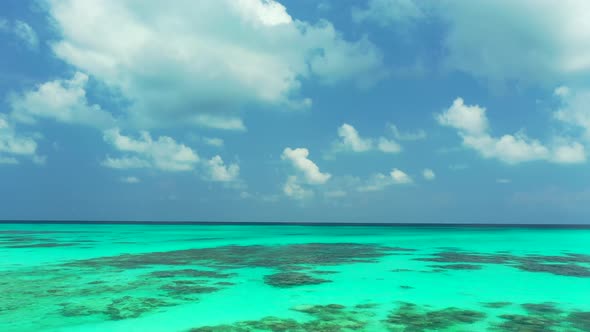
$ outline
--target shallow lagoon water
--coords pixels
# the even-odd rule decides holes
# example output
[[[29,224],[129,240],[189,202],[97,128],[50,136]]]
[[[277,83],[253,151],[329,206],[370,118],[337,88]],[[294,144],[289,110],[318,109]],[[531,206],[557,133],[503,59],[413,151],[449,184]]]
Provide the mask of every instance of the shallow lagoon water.
[[[130,225],[60,224],[0,224],[0,331],[358,331],[590,331],[590,229],[575,229],[509,227],[343,226],[259,225]]]

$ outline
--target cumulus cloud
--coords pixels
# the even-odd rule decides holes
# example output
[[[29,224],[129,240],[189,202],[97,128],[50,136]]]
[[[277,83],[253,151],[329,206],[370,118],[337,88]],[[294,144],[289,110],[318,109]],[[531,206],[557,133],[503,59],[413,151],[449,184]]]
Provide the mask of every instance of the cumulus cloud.
[[[462,98],[456,98],[451,106],[444,112],[435,116],[440,125],[453,127],[471,135],[478,136],[488,131],[488,121],[485,113],[486,109],[481,107],[478,105],[465,105]]]
[[[12,22],[5,19],[0,19],[0,32],[6,32],[12,34],[22,41],[28,47],[33,50],[38,49],[39,45],[39,39],[36,32],[30,25],[25,22],[18,20]]]
[[[288,147],[284,149],[280,159],[288,161],[297,170],[298,174],[288,176],[287,180],[283,186],[283,193],[290,198],[301,200],[309,198],[315,195],[314,191],[309,186],[325,185],[332,176],[330,173],[322,173],[317,165],[313,161],[309,159],[309,151],[305,148],[298,148],[292,149]]]
[[[226,166],[223,160],[219,155],[214,156],[214,157],[207,161],[207,165],[211,181],[225,182],[229,182],[234,181],[238,178],[239,174],[239,165],[234,163]]]
[[[338,128],[338,136],[342,139],[340,144],[343,148],[348,149],[354,152],[363,152],[372,149],[373,142],[369,139],[365,139],[361,138],[357,131],[354,127],[346,123]]]
[[[85,88],[88,81],[88,75],[77,71],[72,78],[68,80],[57,80],[51,81],[38,85],[35,89],[27,91],[21,94],[11,94],[8,99],[11,109],[11,117],[17,121],[29,124],[33,124],[39,119],[52,119],[58,122],[72,124],[81,124],[104,129],[112,126],[115,122],[111,114],[105,111],[98,105],[89,103],[86,97],[86,92]]]
[[[143,168],[147,167],[159,169],[165,171],[189,171],[194,169],[199,160],[197,153],[189,147],[183,144],[178,143],[170,137],[166,136],[161,136],[156,140],[152,139],[151,135],[146,131],[142,131],[138,138],[129,137],[121,134],[119,128],[106,130],[104,133],[104,140],[119,151],[126,154],[120,158],[112,158],[108,157],[103,161],[103,165],[107,167],[122,169],[131,168]]]
[[[424,179],[430,181],[434,180],[436,177],[436,176],[433,170],[428,168],[427,168],[423,170],[422,174]]]
[[[584,147],[579,142],[564,140],[556,140],[551,146],[547,146],[536,139],[529,138],[525,133],[519,132],[513,135],[508,134],[497,137],[490,135],[486,109],[477,105],[465,105],[461,98],[457,98],[450,107],[436,117],[439,124],[457,129],[459,134],[462,138],[464,146],[476,151],[485,158],[494,158],[508,164],[514,164],[537,160],[545,160],[557,163],[578,163],[586,160]]]
[[[38,144],[32,136],[21,135],[17,133],[12,125],[8,121],[5,115],[0,114],[0,158],[3,164],[16,164],[19,162],[17,157],[25,157],[30,159],[37,164],[41,164],[45,163],[45,157],[38,155],[37,152]]]
[[[317,165],[313,161],[308,158],[309,154],[309,150],[305,148],[300,148],[292,149],[288,147],[284,149],[284,150],[280,159],[289,161],[296,170],[300,172],[307,183],[315,185],[322,184],[326,183],[331,177],[331,174],[327,173],[322,173]]]
[[[144,128],[177,124],[205,126],[231,130],[244,130],[245,127],[236,111],[243,106],[250,104],[273,106],[279,108],[308,108],[313,101],[302,95],[300,88],[306,79],[316,79],[327,84],[343,81],[353,81],[365,84],[381,76],[383,64],[381,52],[364,37],[356,41],[345,40],[329,21],[321,21],[314,24],[291,17],[284,6],[274,0],[258,0],[180,1],[171,6],[157,1],[133,2],[110,0],[79,1],[71,0],[47,0],[49,13],[60,36],[51,46],[56,56],[120,92],[132,103],[128,113],[130,119]]]
[[[554,149],[552,158],[555,162],[559,163],[570,164],[577,163],[581,163],[585,162],[586,158],[585,153],[585,147],[581,144],[577,142],[568,142],[561,145],[556,146]]]
[[[386,153],[399,153],[402,149],[400,145],[396,141],[382,137],[377,139],[371,138],[365,138],[361,137],[357,130],[350,124],[345,123],[338,128],[338,135],[341,139],[333,144],[333,152],[349,151],[352,152],[364,152],[373,150],[377,150]]]

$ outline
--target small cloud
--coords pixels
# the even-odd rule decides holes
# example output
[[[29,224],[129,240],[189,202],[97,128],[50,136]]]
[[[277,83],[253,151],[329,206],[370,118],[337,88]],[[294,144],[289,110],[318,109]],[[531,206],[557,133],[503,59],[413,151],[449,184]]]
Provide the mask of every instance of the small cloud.
[[[386,153],[398,153],[402,151],[402,147],[394,140],[383,137],[375,138],[368,138],[362,137],[356,129],[351,124],[343,123],[338,129],[338,135],[341,139],[333,143],[333,152],[341,152],[345,151],[358,153],[377,150]]]
[[[19,162],[16,158],[10,157],[4,157],[0,156],[0,164],[13,164],[11,165],[19,164]]]
[[[12,34],[26,44],[26,46],[33,50],[38,49],[39,45],[39,40],[37,34],[32,27],[25,22],[18,20],[11,22],[5,19],[0,18],[0,32]]]
[[[320,11],[328,11],[332,9],[332,4],[330,2],[326,1],[322,1],[317,5],[317,9]]]
[[[238,164],[232,164],[226,165],[223,160],[219,155],[214,156],[214,157],[207,161],[207,166],[209,173],[209,179],[213,181],[222,182],[229,182],[237,180],[239,173],[240,168]]]
[[[32,161],[36,164],[41,165],[45,165],[47,160],[47,157],[45,156],[35,155],[32,157]]]
[[[224,144],[224,140],[220,138],[210,138],[206,137],[202,140],[206,143],[205,144],[216,147],[222,147]]]
[[[410,176],[409,176],[404,172],[396,168],[394,168],[390,173],[391,178],[393,179],[394,183],[401,184],[405,184],[412,183],[413,181]]]
[[[14,24],[14,31],[15,35],[23,41],[32,49],[37,49],[39,46],[39,41],[38,37],[36,33],[31,26],[24,22],[17,20]]]
[[[379,140],[378,147],[377,145],[378,150],[379,150],[386,153],[399,153],[402,149],[400,145],[396,142],[392,140],[384,139],[386,138],[381,137]]]
[[[431,181],[435,179],[436,176],[435,175],[434,171],[428,168],[427,168],[425,169],[424,169],[422,174],[423,174],[424,179]]]
[[[554,91],[554,95],[560,97],[564,98],[570,95],[570,89],[566,86],[558,86]]]
[[[299,200],[303,200],[314,196],[314,191],[310,190],[304,188],[299,184],[296,176],[289,176],[286,182],[283,187],[283,193],[287,196],[294,199]]]
[[[418,130],[414,132],[401,132],[397,127],[395,124],[389,124],[389,129],[393,134],[396,139],[403,141],[411,141],[422,140],[426,139],[427,135],[425,131],[421,129]]]
[[[380,191],[392,185],[397,184],[401,185],[404,184],[409,184],[413,182],[412,178],[404,172],[394,167],[391,172],[387,175],[382,173],[378,173],[374,174],[364,181],[357,187],[357,191],[361,192],[365,192]]]
[[[309,154],[309,150],[305,148],[298,148],[292,149],[288,147],[284,149],[284,150],[281,156],[281,160],[288,160],[293,166],[296,169],[303,174],[303,176],[308,184],[312,184],[317,185],[326,183],[331,177],[331,174],[327,173],[322,173],[319,168],[312,160],[308,158]]]
[[[510,179],[504,178],[500,178],[496,180],[497,183],[502,184],[508,184],[512,182]]]
[[[134,176],[130,176],[126,177],[122,177],[120,180],[122,181],[120,182],[131,184],[135,184],[140,182],[140,179]]]

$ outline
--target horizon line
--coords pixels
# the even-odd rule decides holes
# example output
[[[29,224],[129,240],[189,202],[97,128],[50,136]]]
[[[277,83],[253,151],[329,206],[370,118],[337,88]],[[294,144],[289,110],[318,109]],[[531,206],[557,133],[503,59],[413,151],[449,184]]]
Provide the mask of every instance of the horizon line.
[[[450,222],[428,223],[418,222],[414,223],[382,222],[301,222],[279,221],[258,222],[248,221],[131,221],[95,220],[4,220],[0,219],[0,224],[61,224],[80,225],[84,224],[97,225],[245,225],[256,226],[260,225],[287,226],[387,226],[392,227],[398,226],[447,227],[459,226],[482,227],[515,227],[538,228],[573,228],[590,229],[590,224],[579,224],[531,223],[464,223]]]

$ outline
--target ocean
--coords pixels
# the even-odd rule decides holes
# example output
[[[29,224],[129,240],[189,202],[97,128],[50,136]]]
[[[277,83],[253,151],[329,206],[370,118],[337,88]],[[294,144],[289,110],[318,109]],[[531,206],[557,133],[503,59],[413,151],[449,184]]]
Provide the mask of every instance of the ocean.
[[[0,331],[126,331],[191,331],[196,332],[291,331],[590,331],[590,229],[500,226],[322,225],[130,224],[16,224],[0,223]]]

